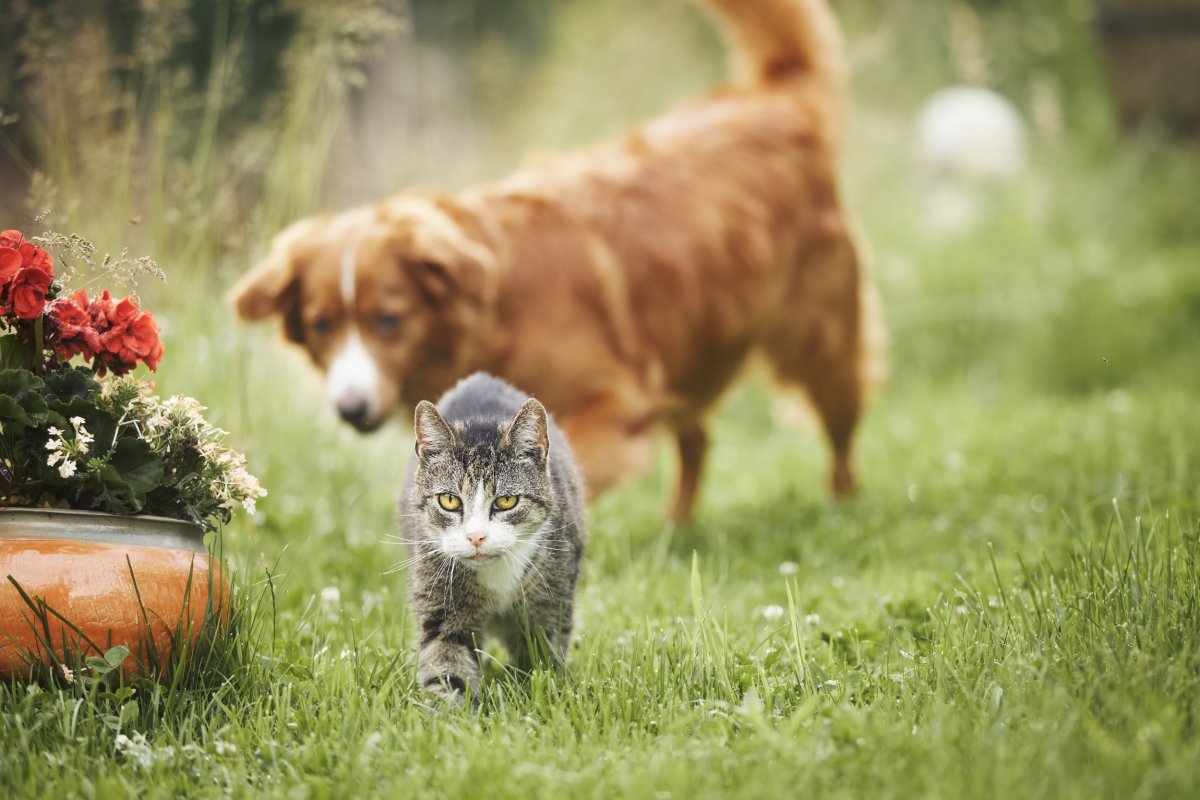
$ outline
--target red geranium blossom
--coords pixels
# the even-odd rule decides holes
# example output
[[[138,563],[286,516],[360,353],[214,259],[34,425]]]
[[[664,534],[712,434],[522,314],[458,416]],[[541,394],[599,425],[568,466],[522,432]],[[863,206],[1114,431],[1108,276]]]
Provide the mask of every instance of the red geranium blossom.
[[[53,270],[53,257],[43,249],[24,241],[21,233],[14,230],[0,231],[0,314],[11,314],[21,319],[35,319],[42,314],[54,275]]]
[[[93,361],[94,370],[103,375],[108,370],[119,375],[131,371],[139,360],[155,371],[163,351],[163,346],[159,340],[160,329],[149,312],[140,311],[137,298],[131,295],[117,302],[107,290],[91,301],[84,290],[79,290],[70,298],[60,298],[50,305],[50,317],[55,330],[55,349],[61,358],[68,359],[77,354]]]
[[[20,253],[16,249],[7,247],[0,246],[0,292],[3,292],[11,279],[22,266],[22,259]]]
[[[0,248],[17,249],[23,242],[23,235],[17,230],[8,230],[0,231]]]
[[[53,275],[37,267],[27,265],[16,272],[8,287],[8,303],[14,315],[21,319],[35,319],[41,315],[45,306],[46,296],[49,291]]]
[[[55,335],[55,350],[63,360],[68,360],[76,354],[82,355],[90,361],[101,348],[98,331],[94,328],[86,291],[80,288],[71,298],[58,298],[49,306],[49,316]]]

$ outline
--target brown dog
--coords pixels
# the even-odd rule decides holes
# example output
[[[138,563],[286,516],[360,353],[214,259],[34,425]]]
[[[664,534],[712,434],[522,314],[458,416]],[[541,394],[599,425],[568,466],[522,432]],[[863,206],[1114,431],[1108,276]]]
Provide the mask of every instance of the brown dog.
[[[327,377],[327,394],[343,417],[361,430],[375,429],[399,406],[435,397],[476,369],[492,373],[541,398],[569,435],[592,491],[599,492],[646,466],[656,431],[666,427],[676,435],[682,465],[673,516],[685,520],[691,512],[706,446],[705,414],[754,353],[763,354],[780,381],[805,388],[823,422],[833,449],[832,489],[838,496],[852,490],[851,441],[862,403],[870,315],[864,307],[866,288],[855,242],[839,200],[836,165],[842,96],[838,28],[823,0],[708,0],[729,27],[743,62],[741,83],[684,106],[610,144],[540,164],[502,181],[451,197],[400,196],[335,215],[302,220],[275,237],[269,257],[244,277],[231,293],[238,311],[248,321],[280,314],[287,338],[305,347]]]

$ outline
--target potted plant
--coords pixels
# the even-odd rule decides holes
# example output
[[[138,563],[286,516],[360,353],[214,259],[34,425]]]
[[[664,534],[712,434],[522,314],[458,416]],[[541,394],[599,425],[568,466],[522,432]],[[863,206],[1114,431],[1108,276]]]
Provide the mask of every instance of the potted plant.
[[[140,363],[155,371],[163,353],[159,327],[133,294],[117,300],[107,290],[91,298],[83,288],[68,295],[64,280],[78,264],[96,266],[95,248],[81,238],[52,235],[27,241],[19,231],[0,231],[0,677],[28,676],[39,664],[51,666],[64,681],[73,675],[71,666],[130,653],[122,668],[126,674],[162,666],[181,644],[192,646],[200,632],[221,616],[226,594],[218,565],[205,550],[203,534],[228,521],[237,506],[251,512],[264,491],[246,470],[244,457],[225,444],[225,433],[204,420],[204,407],[190,397],[159,398],[151,384],[130,375]],[[126,269],[158,271],[152,261],[106,258],[98,266],[110,272]],[[56,277],[53,251],[77,261]]]

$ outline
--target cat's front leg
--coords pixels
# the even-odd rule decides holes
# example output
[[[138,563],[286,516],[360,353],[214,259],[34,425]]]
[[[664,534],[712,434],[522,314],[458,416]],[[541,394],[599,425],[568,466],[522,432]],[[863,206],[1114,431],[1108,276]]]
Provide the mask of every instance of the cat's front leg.
[[[423,632],[418,660],[418,680],[421,687],[427,691],[452,699],[460,700],[469,695],[477,699],[481,680],[481,671],[476,651],[478,635],[477,631],[464,628],[448,628],[444,620],[435,614],[419,620]]]

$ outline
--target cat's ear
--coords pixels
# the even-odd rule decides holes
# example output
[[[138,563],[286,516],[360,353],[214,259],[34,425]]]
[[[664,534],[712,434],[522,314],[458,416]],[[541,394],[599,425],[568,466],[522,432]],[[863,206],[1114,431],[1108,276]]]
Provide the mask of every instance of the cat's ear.
[[[456,440],[454,432],[432,403],[428,401],[422,401],[417,405],[414,415],[415,450],[418,457],[423,459],[435,453],[453,449]]]
[[[549,446],[548,427],[546,411],[540,402],[530,397],[524,404],[505,433],[503,444],[517,453],[534,455],[544,460],[548,454]]]

